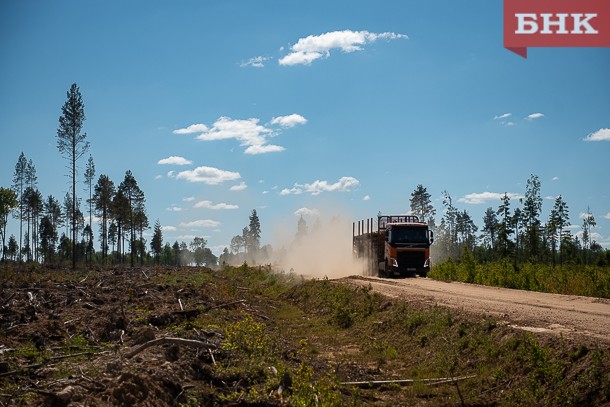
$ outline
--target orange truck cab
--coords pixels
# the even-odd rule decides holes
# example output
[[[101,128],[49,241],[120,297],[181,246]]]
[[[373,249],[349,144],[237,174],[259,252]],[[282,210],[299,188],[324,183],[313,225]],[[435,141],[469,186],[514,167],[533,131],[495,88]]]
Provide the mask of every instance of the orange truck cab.
[[[430,269],[430,246],[433,242],[433,233],[425,222],[420,222],[417,216],[409,215],[379,215],[375,231],[373,218],[366,221],[366,229],[364,221],[358,222],[358,229],[355,222],[353,229],[353,240],[354,252],[357,257],[364,257],[370,265],[371,274],[378,274],[382,276],[411,276],[418,275],[425,278]]]

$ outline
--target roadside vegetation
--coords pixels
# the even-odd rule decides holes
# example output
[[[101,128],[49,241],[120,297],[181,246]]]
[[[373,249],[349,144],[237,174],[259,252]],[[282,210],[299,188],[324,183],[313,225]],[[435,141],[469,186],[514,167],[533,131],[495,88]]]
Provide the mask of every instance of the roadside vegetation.
[[[568,204],[560,194],[555,198],[546,218],[543,217],[542,185],[538,176],[530,175],[523,195],[504,193],[497,208],[488,207],[482,219],[482,228],[478,227],[468,211],[457,208],[451,195],[446,191],[442,192],[443,214],[438,225],[435,220],[436,210],[432,205],[431,196],[420,184],[411,195],[411,211],[430,224],[435,232],[435,241],[431,249],[433,259],[430,277],[440,279],[526,290],[610,298],[610,250],[604,248],[595,240],[601,236],[594,231],[597,223],[589,208],[577,215],[581,225],[573,225],[570,220]]]
[[[370,289],[349,285],[349,281],[307,280],[295,275],[245,265],[217,270],[194,268],[119,268],[94,272],[77,272],[37,268],[25,273],[6,267],[1,270],[2,312],[0,316],[0,404],[5,405],[67,405],[71,403],[117,405],[157,404],[183,406],[214,405],[291,405],[295,406],[392,405],[597,405],[610,402],[610,353],[606,346],[555,337],[538,336],[502,325],[490,317],[478,318],[453,310],[383,297]]]
[[[456,262],[450,258],[442,263],[434,266],[429,276],[436,279],[454,281],[517,289],[560,294],[610,298],[610,267],[606,266],[569,264],[558,267],[530,262],[526,263],[516,263],[508,259],[483,263],[477,262],[472,253],[466,250]]]

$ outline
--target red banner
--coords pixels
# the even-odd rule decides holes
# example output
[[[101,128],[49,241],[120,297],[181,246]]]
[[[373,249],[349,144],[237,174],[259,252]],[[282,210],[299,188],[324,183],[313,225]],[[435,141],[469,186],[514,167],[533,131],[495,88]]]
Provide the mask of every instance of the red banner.
[[[520,56],[527,57],[527,47],[610,47],[610,0],[504,0],[504,47]]]

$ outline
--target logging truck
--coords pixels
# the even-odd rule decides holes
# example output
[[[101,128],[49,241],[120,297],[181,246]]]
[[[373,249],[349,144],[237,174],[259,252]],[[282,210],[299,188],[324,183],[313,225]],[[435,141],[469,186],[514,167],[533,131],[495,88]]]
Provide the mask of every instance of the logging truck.
[[[369,274],[389,277],[397,275],[404,276],[413,276],[418,275],[425,278],[430,269],[430,246],[433,242],[433,232],[425,222],[421,222],[416,215],[378,215],[376,222],[371,218],[353,223],[353,250],[354,256],[365,261]]]

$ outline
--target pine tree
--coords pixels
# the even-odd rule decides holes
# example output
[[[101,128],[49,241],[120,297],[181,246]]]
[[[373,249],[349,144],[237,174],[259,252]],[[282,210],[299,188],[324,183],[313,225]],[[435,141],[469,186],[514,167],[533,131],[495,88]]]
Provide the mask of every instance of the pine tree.
[[[22,151],[15,166],[15,171],[13,177],[13,188],[18,195],[19,215],[20,228],[19,233],[19,252],[18,254],[20,262],[22,260],[21,249],[23,245],[23,213],[24,205],[23,194],[25,189],[27,185],[26,181],[27,159]]]
[[[162,228],[159,219],[157,219],[154,228],[153,236],[151,242],[151,249],[155,257],[156,263],[159,264],[160,260],[160,256],[163,249],[163,245]]]
[[[69,161],[71,168],[72,192],[72,213],[71,217],[72,229],[72,242],[74,248],[77,240],[77,214],[76,177],[76,162],[89,150],[89,143],[86,139],[86,133],[81,133],[84,120],[85,120],[84,105],[78,86],[74,83],[67,93],[67,99],[62,108],[62,114],[59,119],[59,126],[57,132],[57,147],[61,154]],[[76,269],[76,250],[72,250],[72,268]]]
[[[111,208],[115,192],[115,187],[113,182],[107,176],[102,174],[99,178],[95,186],[93,198],[96,214],[100,217],[101,229],[101,235],[102,263],[105,263],[108,250],[108,222],[111,216]]]
[[[260,241],[261,229],[260,222],[259,218],[255,209],[254,209],[251,214],[249,218],[250,221],[247,234],[246,235],[246,242],[247,252],[251,254],[256,254],[260,247]]]
[[[2,260],[4,261],[6,258],[6,252],[8,248],[6,245],[6,228],[8,221],[9,214],[11,214],[18,206],[17,196],[16,192],[9,188],[0,187],[0,233],[2,240]]]
[[[88,246],[92,245],[93,236],[92,229],[93,200],[92,194],[93,190],[93,181],[95,174],[95,167],[93,159],[90,154],[87,164],[85,172],[85,183],[87,184],[89,191],[89,197],[87,201],[89,204],[89,226],[91,230],[91,233],[89,233],[90,239]],[[91,258],[89,258],[89,262],[91,262]]]
[[[556,260],[556,251],[557,243],[559,243],[560,261],[562,265],[561,245],[563,241],[563,232],[564,228],[568,227],[570,223],[569,220],[567,203],[563,199],[560,194],[556,199],[547,223],[547,230],[551,239],[552,257],[552,263],[554,268]]]
[[[496,212],[491,207],[487,208],[487,209],[483,218],[483,227],[482,231],[487,235],[489,242],[489,247],[493,250],[496,240],[497,233],[498,227],[498,221],[496,216]]]
[[[541,184],[538,176],[532,174],[527,182],[523,211],[523,220],[525,224],[525,240],[524,245],[526,253],[532,258],[539,258],[540,250],[540,235],[541,223],[539,217],[542,209]]]
[[[410,203],[410,207],[413,214],[418,216],[421,222],[426,222],[430,224],[434,224],[434,216],[436,213],[436,211],[431,203],[431,195],[428,193],[426,188],[419,184],[411,195]]]
[[[130,242],[131,254],[130,258],[132,268],[135,264],[136,246],[136,231],[139,225],[141,225],[137,216],[138,212],[141,215],[144,211],[144,205],[145,199],[144,194],[138,185],[132,173],[128,170],[123,181],[119,186],[118,190],[125,198],[127,202],[125,208],[127,211],[127,221],[129,222],[130,236]]]
[[[514,233],[514,231],[512,228],[512,220],[510,212],[510,198],[506,192],[502,199],[502,203],[498,209],[496,213],[500,216],[500,220],[498,226],[498,241],[501,251],[503,257],[508,256],[509,250],[509,242],[510,235]]]

